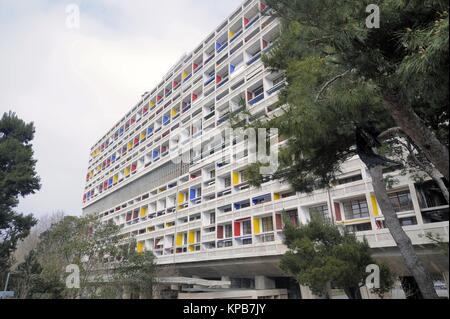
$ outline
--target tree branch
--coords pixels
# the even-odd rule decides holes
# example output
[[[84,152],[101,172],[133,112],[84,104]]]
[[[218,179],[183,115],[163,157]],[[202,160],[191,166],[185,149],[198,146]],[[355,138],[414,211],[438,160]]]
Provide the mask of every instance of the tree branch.
[[[338,75],[324,84],[325,85],[321,88],[316,97],[316,102],[318,102],[320,98],[320,97],[327,88],[335,82],[346,75],[351,71],[349,70],[348,70],[343,73]]]
[[[402,129],[399,127],[393,127],[391,128],[390,128],[381,133],[378,137],[379,140],[385,140],[389,138],[394,137],[394,135],[401,133],[403,133]]]

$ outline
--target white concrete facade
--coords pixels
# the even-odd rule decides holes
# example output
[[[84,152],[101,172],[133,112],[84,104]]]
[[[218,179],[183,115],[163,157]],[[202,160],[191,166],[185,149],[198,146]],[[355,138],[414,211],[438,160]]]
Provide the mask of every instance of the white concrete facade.
[[[244,106],[256,117],[275,114],[281,110],[275,108],[277,93],[285,83],[282,74],[273,74],[263,66],[260,56],[270,49],[280,30],[279,22],[265,14],[267,8],[262,0],[249,0],[244,3],[199,46],[175,65],[156,88],[144,94],[141,101],[92,148],[86,187],[83,200],[84,212],[97,214],[105,221],[111,220],[122,227],[122,238],[136,237],[139,251],[150,250],[156,255],[159,264],[185,264],[205,261],[268,256],[279,256],[284,253],[282,216],[287,214],[294,223],[307,223],[312,214],[320,214],[367,239],[371,246],[377,250],[396,246],[383,223],[383,216],[378,207],[366,169],[358,158],[353,158],[343,165],[339,183],[329,191],[317,191],[312,194],[301,194],[292,191],[289,186],[278,182],[267,182],[260,188],[249,187],[242,173],[249,164],[242,147],[244,142],[233,145],[232,140],[220,139],[208,144],[206,140],[227,127],[229,115]],[[428,245],[433,243],[424,236],[429,232],[441,235],[442,240],[449,241],[448,205],[431,205],[419,186],[409,179],[394,172],[399,181],[391,192],[400,218],[415,245]],[[167,168],[172,161],[171,155],[181,150],[184,142],[202,146],[202,152],[191,151],[187,162]],[[120,201],[115,195],[155,172],[161,172],[127,197],[127,191],[122,192]],[[434,218],[436,213],[444,219]]]

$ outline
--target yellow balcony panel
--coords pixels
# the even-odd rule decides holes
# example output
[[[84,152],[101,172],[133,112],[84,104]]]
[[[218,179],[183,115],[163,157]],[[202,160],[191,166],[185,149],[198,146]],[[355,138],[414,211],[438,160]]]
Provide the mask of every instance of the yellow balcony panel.
[[[142,242],[138,242],[137,245],[137,251],[138,253],[142,253],[144,252],[145,244],[145,243],[141,241]]]
[[[141,207],[140,210],[140,217],[142,218],[146,217],[148,212],[148,208],[146,207]]]
[[[239,173],[237,172],[233,172],[232,175],[232,180],[233,186],[238,185],[240,180],[239,177]]]
[[[371,202],[373,210],[373,213],[374,217],[379,217],[380,215],[380,213],[376,197],[375,195],[371,195]]]
[[[183,233],[178,233],[176,237],[176,246],[178,247],[182,247],[183,245]]]
[[[189,231],[188,238],[188,244],[194,244],[195,242],[195,231]]]
[[[179,193],[178,196],[178,204],[180,204],[184,203],[186,199],[185,198],[185,194],[183,193]]]
[[[253,226],[255,235],[257,235],[261,233],[260,220],[260,218],[258,217],[254,217],[253,220]]]

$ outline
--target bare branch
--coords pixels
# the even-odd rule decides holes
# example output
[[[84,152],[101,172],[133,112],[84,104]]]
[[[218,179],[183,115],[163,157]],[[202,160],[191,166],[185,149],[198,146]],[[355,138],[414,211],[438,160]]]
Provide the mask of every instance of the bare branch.
[[[341,78],[342,78],[350,72],[350,70],[348,70],[343,73],[338,75],[324,84],[325,85],[321,88],[316,97],[316,102],[318,102],[320,98],[320,97],[327,88],[335,82]]]
[[[394,127],[390,128],[381,133],[378,137],[379,140],[385,140],[389,138],[391,138],[398,134],[403,133],[402,129],[399,127]]]

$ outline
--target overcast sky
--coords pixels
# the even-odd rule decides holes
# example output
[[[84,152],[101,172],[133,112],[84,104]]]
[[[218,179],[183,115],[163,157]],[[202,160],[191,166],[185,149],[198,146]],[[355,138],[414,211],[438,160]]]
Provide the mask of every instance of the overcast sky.
[[[242,0],[85,0],[73,1],[39,0],[0,0],[0,114],[11,109],[27,122],[34,121],[36,129],[34,147],[38,173],[42,181],[42,190],[21,200],[18,211],[42,216],[61,209],[68,214],[80,214],[83,189],[90,147],[139,101],[141,94],[154,88],[168,71],[184,53],[192,51],[216,27],[239,6]],[[80,29],[68,28],[66,8],[71,4],[77,4],[80,9]]]

